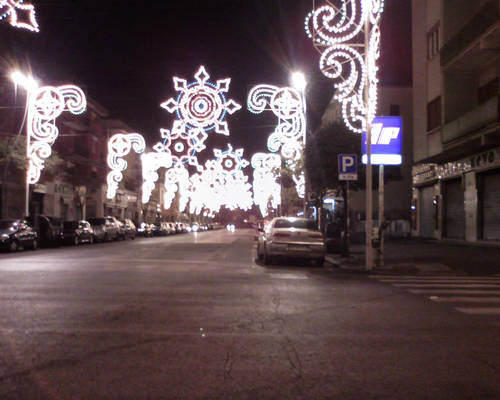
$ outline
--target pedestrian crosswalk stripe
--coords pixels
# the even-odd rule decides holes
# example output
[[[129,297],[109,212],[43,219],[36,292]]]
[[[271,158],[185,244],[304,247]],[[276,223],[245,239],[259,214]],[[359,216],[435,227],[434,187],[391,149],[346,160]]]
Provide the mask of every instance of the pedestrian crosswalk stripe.
[[[466,314],[487,315],[500,315],[500,307],[455,307],[456,310]]]
[[[490,283],[492,284],[467,284],[457,283],[459,284],[453,283],[415,283],[417,284],[409,283],[394,283],[393,286],[398,287],[403,287],[434,288],[500,288],[500,284]]]
[[[436,302],[453,303],[451,302],[464,303],[500,303],[500,297],[482,297],[473,296],[475,297],[469,296],[452,296],[444,297],[434,296],[430,296],[429,299]]]
[[[460,305],[459,307],[452,307],[458,311],[467,314],[471,314],[487,316],[495,316],[500,315],[500,307],[494,305],[500,304],[500,277],[464,276],[396,276],[392,275],[380,276],[371,276],[369,277],[384,283],[406,290],[411,293],[425,295],[433,302]]]
[[[500,290],[475,290],[453,289],[412,289],[408,291],[413,294],[446,294],[453,295],[451,294],[460,295],[500,295]]]

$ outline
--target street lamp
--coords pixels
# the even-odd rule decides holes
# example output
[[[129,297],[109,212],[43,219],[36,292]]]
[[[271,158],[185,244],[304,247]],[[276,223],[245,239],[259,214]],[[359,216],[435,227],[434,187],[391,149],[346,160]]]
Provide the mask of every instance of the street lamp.
[[[17,87],[20,86],[26,90],[27,94],[27,98],[24,115],[23,119],[22,126],[24,126],[30,105],[30,95],[38,89],[38,83],[32,76],[27,76],[16,70],[11,73],[10,77],[16,88],[17,93]],[[25,189],[25,217],[29,216],[29,181],[28,177],[30,164],[30,156],[29,152],[30,146],[30,134],[28,131],[26,134],[26,149],[27,163]]]
[[[307,215],[307,204],[309,192],[308,187],[306,168],[305,161],[305,156],[307,133],[307,123],[305,90],[307,86],[307,81],[304,74],[300,71],[296,71],[291,74],[291,78],[292,86],[296,89],[301,92],[301,97],[302,109],[304,117],[303,140],[303,148],[304,188],[304,193],[303,212],[305,218]]]

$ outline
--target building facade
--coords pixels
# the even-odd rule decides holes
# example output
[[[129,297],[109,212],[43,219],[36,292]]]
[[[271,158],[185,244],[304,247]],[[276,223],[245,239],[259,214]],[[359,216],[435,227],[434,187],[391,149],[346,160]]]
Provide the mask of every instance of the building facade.
[[[500,0],[412,0],[413,92],[413,139],[412,234],[416,237],[461,240],[469,242],[484,241],[496,242],[500,240]]]

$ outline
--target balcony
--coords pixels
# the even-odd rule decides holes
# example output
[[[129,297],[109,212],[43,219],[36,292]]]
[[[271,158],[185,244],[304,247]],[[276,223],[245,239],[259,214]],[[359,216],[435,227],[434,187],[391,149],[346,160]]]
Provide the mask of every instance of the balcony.
[[[471,73],[475,73],[481,70],[484,65],[490,65],[493,60],[497,58],[500,52],[500,0],[489,0],[456,35],[445,43],[440,51],[440,62],[442,67],[448,72]]]
[[[488,101],[445,125],[443,129],[442,139],[443,143],[447,143],[468,134],[486,127],[491,124],[500,122],[500,97],[494,97]]]

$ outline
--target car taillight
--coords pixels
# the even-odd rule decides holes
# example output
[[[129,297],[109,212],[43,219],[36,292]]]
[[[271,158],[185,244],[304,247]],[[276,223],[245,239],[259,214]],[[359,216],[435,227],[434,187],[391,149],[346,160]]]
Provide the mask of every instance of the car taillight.
[[[322,234],[320,233],[312,233],[314,234],[309,234],[310,239],[311,238],[316,238],[318,239],[322,238]]]
[[[276,233],[272,236],[277,237],[288,237],[291,235],[288,233]]]

